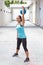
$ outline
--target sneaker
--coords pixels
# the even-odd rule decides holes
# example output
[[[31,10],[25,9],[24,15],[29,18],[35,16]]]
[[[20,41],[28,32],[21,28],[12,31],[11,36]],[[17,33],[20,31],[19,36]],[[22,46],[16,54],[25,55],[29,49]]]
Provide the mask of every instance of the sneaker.
[[[19,55],[17,54],[16,52],[13,56],[14,57]]]
[[[25,62],[29,62],[29,58],[27,58],[23,61]]]

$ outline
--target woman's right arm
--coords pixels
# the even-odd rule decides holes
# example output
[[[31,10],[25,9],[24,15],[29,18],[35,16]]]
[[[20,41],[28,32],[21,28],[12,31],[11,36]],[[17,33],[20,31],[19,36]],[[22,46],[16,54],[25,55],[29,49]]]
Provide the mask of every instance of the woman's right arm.
[[[23,11],[22,16],[22,24],[23,26],[25,22],[24,15],[24,7],[22,6]]]

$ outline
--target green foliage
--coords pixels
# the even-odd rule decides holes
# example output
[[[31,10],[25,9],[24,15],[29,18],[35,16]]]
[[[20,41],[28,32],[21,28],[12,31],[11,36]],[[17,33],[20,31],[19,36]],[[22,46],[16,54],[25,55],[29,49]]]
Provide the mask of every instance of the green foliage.
[[[13,1],[10,2],[10,0],[4,0],[5,5],[8,7],[11,5],[9,4],[26,4],[26,2],[21,2],[23,1],[20,2],[15,0],[15,2]]]
[[[20,4],[26,4],[26,2],[22,2],[21,0]]]
[[[14,4],[26,4],[26,2],[22,2],[21,0],[21,2],[17,1],[15,1]]]
[[[10,5],[10,1],[9,0],[5,0],[4,2],[7,7],[11,6]]]
[[[14,4],[14,1],[11,1],[10,4]]]

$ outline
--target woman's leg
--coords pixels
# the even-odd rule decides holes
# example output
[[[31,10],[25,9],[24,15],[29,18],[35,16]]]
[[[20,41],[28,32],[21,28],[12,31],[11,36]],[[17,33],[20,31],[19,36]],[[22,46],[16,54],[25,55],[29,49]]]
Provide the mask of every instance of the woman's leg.
[[[21,39],[18,38],[17,41],[17,46],[16,53],[14,53],[13,57],[18,55],[18,54],[20,47],[21,43]]]
[[[21,39],[19,37],[17,40],[17,47],[16,52],[17,54],[20,48],[21,43]]]
[[[26,59],[30,60],[29,59],[29,53],[27,47],[27,42],[26,38],[22,40],[23,47],[25,51],[26,57]]]

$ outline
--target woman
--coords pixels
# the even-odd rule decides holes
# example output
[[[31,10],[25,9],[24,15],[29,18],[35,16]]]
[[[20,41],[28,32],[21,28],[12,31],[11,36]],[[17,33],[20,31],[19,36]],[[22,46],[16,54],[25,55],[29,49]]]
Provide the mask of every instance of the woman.
[[[17,47],[16,52],[13,56],[13,57],[18,56],[18,54],[20,47],[21,41],[23,46],[26,56],[26,60],[25,58],[24,62],[28,62],[29,61],[29,57],[27,56],[29,56],[27,46],[27,42],[25,33],[24,28],[25,21],[24,18],[24,7],[22,5],[22,17],[19,15],[17,18],[17,20],[18,24],[16,28],[17,30]]]

